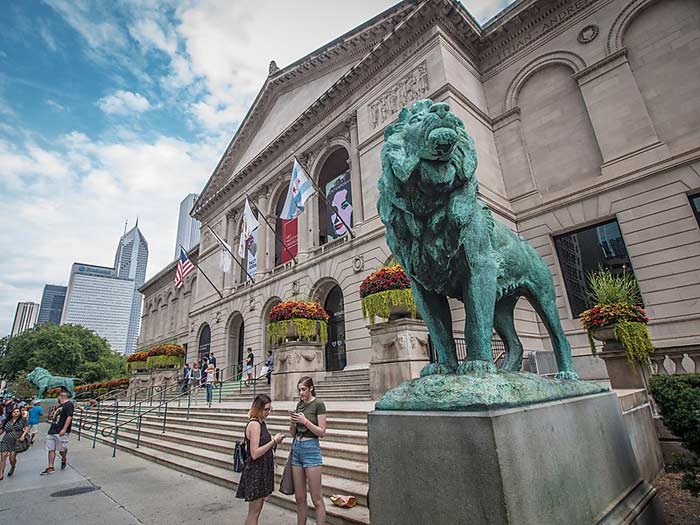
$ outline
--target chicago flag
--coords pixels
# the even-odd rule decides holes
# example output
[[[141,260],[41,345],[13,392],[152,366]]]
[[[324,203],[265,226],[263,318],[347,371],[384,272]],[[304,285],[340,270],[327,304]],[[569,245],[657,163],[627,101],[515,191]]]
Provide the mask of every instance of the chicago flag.
[[[289,220],[294,218],[304,211],[304,206],[307,200],[317,192],[311,183],[308,176],[295,157],[294,161],[293,170],[288,191],[283,209],[279,217],[284,220]]]

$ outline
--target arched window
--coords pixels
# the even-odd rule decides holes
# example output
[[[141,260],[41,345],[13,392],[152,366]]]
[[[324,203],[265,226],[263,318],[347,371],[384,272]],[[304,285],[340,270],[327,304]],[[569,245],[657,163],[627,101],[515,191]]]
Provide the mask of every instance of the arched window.
[[[204,356],[209,354],[210,350],[211,342],[211,332],[210,328],[208,324],[204,324],[200,332],[198,348],[198,361],[200,361]]]
[[[275,209],[276,221],[275,227],[276,231],[275,240],[275,267],[290,261],[298,252],[298,217],[287,221],[280,218],[286,199],[286,192],[281,192],[278,198]],[[282,243],[284,243],[289,250],[285,249]]]
[[[346,149],[341,147],[336,150],[328,157],[324,163],[319,176],[319,188],[324,194],[330,206],[321,198],[318,199],[318,224],[319,246],[333,240],[342,237],[348,233],[347,227],[353,227],[351,175],[349,168],[349,155]]]
[[[343,370],[347,363],[346,353],[345,334],[344,302],[342,290],[339,285],[336,284],[329,292],[325,301],[324,308],[330,316],[328,327],[328,341],[326,345],[325,354],[326,370],[330,371]]]

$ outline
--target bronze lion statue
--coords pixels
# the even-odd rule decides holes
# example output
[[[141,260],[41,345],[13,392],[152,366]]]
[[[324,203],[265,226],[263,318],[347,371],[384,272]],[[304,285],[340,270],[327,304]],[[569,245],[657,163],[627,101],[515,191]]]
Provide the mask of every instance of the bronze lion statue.
[[[71,394],[71,397],[75,397],[74,386],[74,378],[71,378],[59,376],[52,376],[49,371],[41,367],[37,367],[27,375],[27,379],[38,388],[37,398],[43,398],[46,390],[56,388],[63,388]]]
[[[417,308],[428,327],[438,359],[424,368],[420,375],[496,371],[491,346],[493,330],[504,341],[506,353],[503,369],[517,372],[522,366],[523,348],[514,327],[514,310],[519,297],[526,297],[540,316],[551,338],[561,379],[577,379],[570,348],[558,316],[553,280],[545,262],[530,245],[507,227],[496,221],[488,207],[477,197],[478,183],[475,174],[477,159],[473,141],[447,103],[421,100],[402,110],[397,120],[385,130],[385,143],[382,150],[382,173],[379,183],[378,211],[385,226],[388,245],[409,276]],[[466,316],[464,331],[468,354],[466,360],[458,365],[448,297],[457,299],[464,304]]]

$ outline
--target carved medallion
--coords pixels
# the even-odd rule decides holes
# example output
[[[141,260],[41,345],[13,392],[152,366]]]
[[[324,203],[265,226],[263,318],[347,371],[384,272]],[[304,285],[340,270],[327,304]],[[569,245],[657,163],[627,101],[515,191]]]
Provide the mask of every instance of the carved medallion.
[[[586,44],[591,42],[598,36],[599,32],[599,27],[596,25],[587,25],[580,31],[577,37],[578,42],[582,44]]]

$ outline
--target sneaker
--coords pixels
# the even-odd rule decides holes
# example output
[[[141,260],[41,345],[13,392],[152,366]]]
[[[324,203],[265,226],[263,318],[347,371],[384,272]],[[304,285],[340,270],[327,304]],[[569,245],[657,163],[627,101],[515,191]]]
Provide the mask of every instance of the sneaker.
[[[63,470],[65,469],[67,465],[67,461],[62,459],[60,469]]]
[[[49,475],[55,473],[55,470],[56,469],[48,467],[50,468],[47,468],[43,471],[42,471],[40,475]]]

